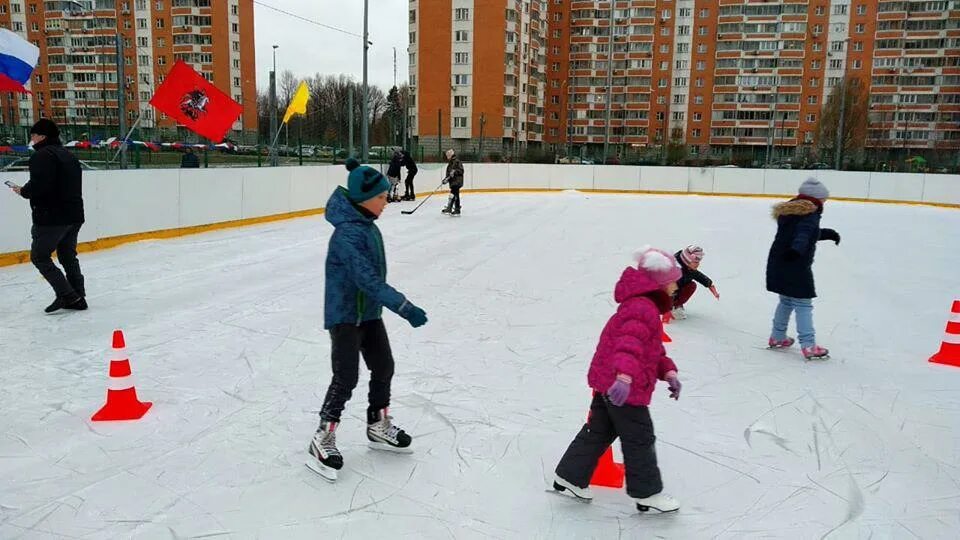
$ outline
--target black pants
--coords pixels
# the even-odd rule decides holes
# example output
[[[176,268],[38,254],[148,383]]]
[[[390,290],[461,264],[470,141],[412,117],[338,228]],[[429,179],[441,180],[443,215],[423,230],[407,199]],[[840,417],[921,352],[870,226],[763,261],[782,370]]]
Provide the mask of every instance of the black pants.
[[[390,386],[394,371],[394,362],[387,334],[382,320],[378,319],[357,324],[341,324],[330,329],[332,344],[331,364],[333,373],[332,380],[328,388],[320,414],[322,422],[339,422],[344,408],[358,382],[359,372],[359,357],[361,353],[370,372],[368,413],[388,407],[390,400]]]
[[[71,299],[85,296],[84,278],[77,257],[77,244],[78,234],[82,224],[74,224],[59,226],[44,226],[34,225],[31,230],[32,239],[31,254],[31,261],[52,287],[57,297]],[[59,261],[66,272],[66,276],[53,262],[52,255],[55,250]]]
[[[631,497],[642,498],[651,496],[662,491],[663,487],[654,447],[655,439],[654,430],[648,407],[642,406],[613,406],[600,393],[595,393],[590,409],[590,418],[573,440],[566,451],[556,469],[557,474],[574,485],[584,488],[588,486],[599,459],[616,438],[620,437],[625,464],[626,490]]]
[[[410,197],[414,197],[415,193],[413,180],[417,172],[408,172],[408,173],[405,179],[405,196]]]
[[[449,204],[449,208],[459,212],[461,208],[460,197],[460,192],[461,186],[451,184],[450,186],[451,196]]]

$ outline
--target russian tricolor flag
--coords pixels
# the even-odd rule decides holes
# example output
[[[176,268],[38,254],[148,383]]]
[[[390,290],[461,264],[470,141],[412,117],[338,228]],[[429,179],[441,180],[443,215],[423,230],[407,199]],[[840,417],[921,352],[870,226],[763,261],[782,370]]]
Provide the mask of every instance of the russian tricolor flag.
[[[24,85],[29,82],[32,73],[39,59],[39,49],[31,43],[8,29],[0,28],[0,91],[9,92],[30,93]]]

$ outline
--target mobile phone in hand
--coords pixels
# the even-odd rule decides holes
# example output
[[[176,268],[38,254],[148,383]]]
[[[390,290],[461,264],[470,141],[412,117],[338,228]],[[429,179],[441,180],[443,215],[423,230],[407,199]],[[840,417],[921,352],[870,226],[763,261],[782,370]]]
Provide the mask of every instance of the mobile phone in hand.
[[[16,184],[8,180],[9,181],[5,181],[4,184],[11,188],[21,187]]]

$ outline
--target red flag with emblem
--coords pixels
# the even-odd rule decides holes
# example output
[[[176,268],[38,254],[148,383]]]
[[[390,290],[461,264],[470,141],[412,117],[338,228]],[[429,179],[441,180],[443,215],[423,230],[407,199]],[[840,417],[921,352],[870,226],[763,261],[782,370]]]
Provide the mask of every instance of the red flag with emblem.
[[[242,111],[242,106],[217,88],[183,61],[177,61],[167,75],[165,80],[156,91],[150,103],[153,107],[171,117],[188,129],[217,143],[221,142]]]

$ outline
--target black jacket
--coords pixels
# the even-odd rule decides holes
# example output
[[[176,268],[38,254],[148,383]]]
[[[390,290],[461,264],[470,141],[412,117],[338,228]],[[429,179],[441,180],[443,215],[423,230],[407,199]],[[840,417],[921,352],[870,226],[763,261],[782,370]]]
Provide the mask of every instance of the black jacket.
[[[676,282],[679,289],[695,280],[706,288],[712,287],[713,283],[711,279],[700,271],[690,268],[686,265],[681,256],[682,250],[676,253],[675,257],[679,264],[682,271],[682,277]]]
[[[398,154],[394,154],[389,163],[387,172],[387,176],[391,178],[399,178],[401,173],[402,156]]]
[[[446,171],[446,176],[449,180],[449,183],[452,188],[461,188],[464,183],[464,171],[462,163],[455,154],[449,161]]]
[[[67,150],[62,145],[58,139],[44,141],[34,146],[35,153],[29,158],[29,181],[22,187],[21,196],[30,201],[33,223],[40,226],[49,226],[79,224],[84,222],[84,212],[82,194],[82,171],[79,161]]]
[[[777,233],[769,251],[766,272],[767,291],[790,297],[807,299],[816,297],[814,278],[812,270],[817,240],[834,238],[837,234],[830,229],[820,229],[820,222],[823,209],[819,202],[808,198],[799,197],[774,206],[773,215],[778,224]]]
[[[409,152],[405,150],[401,152],[402,156],[401,161],[401,165],[407,168],[408,176],[411,176],[416,174],[418,170],[417,166],[415,162]]]

